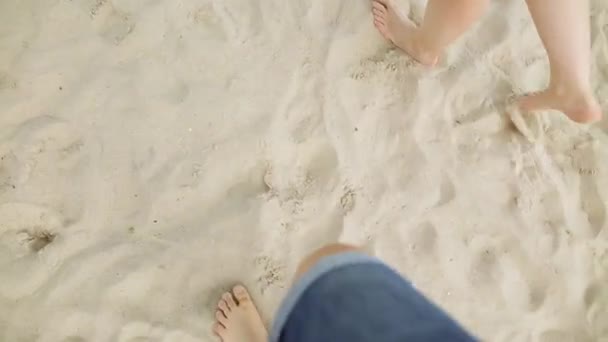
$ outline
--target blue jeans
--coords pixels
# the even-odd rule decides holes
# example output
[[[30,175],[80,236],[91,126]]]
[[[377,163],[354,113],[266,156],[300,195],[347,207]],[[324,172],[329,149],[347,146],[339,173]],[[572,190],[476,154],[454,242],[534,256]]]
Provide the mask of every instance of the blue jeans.
[[[447,341],[477,341],[447,315],[417,291],[403,278],[390,268],[378,260],[363,254],[352,252],[346,252],[326,257],[321,260],[296,282],[279,309],[270,337],[271,342],[394,342]]]

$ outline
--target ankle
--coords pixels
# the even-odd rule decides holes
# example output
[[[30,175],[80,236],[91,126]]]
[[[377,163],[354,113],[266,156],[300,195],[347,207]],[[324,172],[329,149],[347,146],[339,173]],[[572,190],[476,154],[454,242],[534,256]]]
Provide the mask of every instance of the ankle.
[[[418,54],[418,58],[425,64],[434,64],[442,52],[442,49],[437,47],[430,44],[428,39],[422,34],[418,28],[412,36],[412,40],[414,47]]]
[[[590,82],[587,78],[573,77],[574,75],[564,75],[557,72],[552,72],[551,75],[548,89],[560,94],[571,91],[574,91],[582,93],[592,93]]]

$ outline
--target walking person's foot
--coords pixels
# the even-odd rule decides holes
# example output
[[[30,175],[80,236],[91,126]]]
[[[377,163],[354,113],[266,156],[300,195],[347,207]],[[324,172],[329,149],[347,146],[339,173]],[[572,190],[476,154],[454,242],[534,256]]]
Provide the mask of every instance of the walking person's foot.
[[[601,109],[590,90],[586,91],[579,89],[566,89],[566,87],[554,86],[544,91],[523,96],[518,100],[518,105],[524,112],[528,112],[551,109],[560,111],[574,121],[580,123],[592,123],[600,120],[602,116]]]
[[[266,342],[268,338],[268,334],[260,316],[246,289],[240,285],[236,285],[231,292],[224,293],[218,303],[218,307],[215,315],[216,321],[213,326],[213,332],[220,338],[222,342]]]
[[[402,50],[418,62],[426,66],[434,66],[437,62],[438,58],[438,54],[425,48],[423,43],[419,37],[418,30],[405,14],[399,10],[393,0],[373,0],[372,7],[372,12],[374,19],[374,25],[384,37]]]

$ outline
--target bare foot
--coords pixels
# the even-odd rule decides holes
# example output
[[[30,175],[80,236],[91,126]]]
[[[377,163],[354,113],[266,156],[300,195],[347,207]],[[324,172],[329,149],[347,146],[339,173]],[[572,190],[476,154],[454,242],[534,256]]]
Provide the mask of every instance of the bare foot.
[[[225,292],[218,303],[218,308],[215,315],[216,321],[213,326],[213,332],[220,337],[222,342],[266,342],[268,338],[268,334],[264,326],[260,316],[247,291],[243,286],[238,285],[233,288],[232,292]]]
[[[421,41],[418,37],[418,30],[408,17],[399,10],[393,0],[373,0],[372,9],[374,20],[374,25],[386,39],[390,41],[420,63],[426,66],[434,66],[437,62],[438,58],[438,54],[425,49]]]
[[[551,109],[561,111],[572,120],[579,123],[592,123],[600,120],[602,116],[601,109],[599,105],[590,91],[583,91],[580,89],[567,89],[564,87],[550,87],[546,90],[541,92],[528,95],[521,97],[518,101],[519,107],[525,112]]]

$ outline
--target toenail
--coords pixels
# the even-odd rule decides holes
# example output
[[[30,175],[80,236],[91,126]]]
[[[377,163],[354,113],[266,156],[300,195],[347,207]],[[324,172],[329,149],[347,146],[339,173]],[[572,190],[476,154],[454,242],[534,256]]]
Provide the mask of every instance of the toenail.
[[[222,299],[218,304],[218,306],[222,311],[226,311],[230,310],[226,302]]]
[[[228,304],[228,307],[232,307],[236,306],[236,303],[234,298],[232,294],[230,293],[225,293],[223,296],[224,301]]]
[[[218,310],[217,309],[215,316],[218,322],[220,322],[226,320],[227,318],[223,312],[224,311]]]
[[[225,327],[219,323],[217,322],[213,324],[212,329],[216,334],[222,333],[225,329]]]

